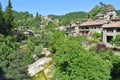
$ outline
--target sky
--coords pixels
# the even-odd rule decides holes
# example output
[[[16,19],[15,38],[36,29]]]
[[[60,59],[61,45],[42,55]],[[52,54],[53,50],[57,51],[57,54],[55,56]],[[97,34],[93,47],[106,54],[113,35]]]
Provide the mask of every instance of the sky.
[[[99,5],[99,2],[102,2],[106,4],[112,4],[115,8],[116,10],[120,9],[120,0],[11,0],[13,8],[13,10],[20,11],[28,11],[28,12],[33,14],[34,15],[38,12],[40,14],[44,16],[51,14],[59,15],[63,15],[68,13],[70,12],[83,11],[88,12],[94,7],[97,5]],[[8,0],[0,0],[0,1],[2,5],[3,10],[4,10],[8,3]]]

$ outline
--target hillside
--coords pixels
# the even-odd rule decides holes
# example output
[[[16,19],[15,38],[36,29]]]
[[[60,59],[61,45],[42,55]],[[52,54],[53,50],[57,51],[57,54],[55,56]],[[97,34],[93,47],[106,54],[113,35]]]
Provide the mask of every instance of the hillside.
[[[66,25],[70,23],[71,22],[75,22],[73,21],[78,20],[82,21],[87,18],[87,14],[88,16],[87,12],[80,11],[78,12],[71,12],[64,15],[50,15],[48,16],[55,19],[59,19],[62,24],[62,25]]]
[[[101,13],[105,13],[108,9],[115,9],[113,5],[111,4],[105,4],[101,2],[100,1],[99,5],[97,5],[91,9],[88,13],[83,11],[75,12],[71,12],[64,15],[50,15],[48,16],[54,19],[59,19],[59,20],[62,26],[63,25],[67,25],[76,21],[77,20],[79,20],[81,24],[84,20],[85,20],[89,18],[94,19],[96,19],[96,15],[101,12]],[[118,16],[120,16],[120,10],[116,10]]]
[[[120,80],[120,56],[114,55],[114,51],[110,48],[106,47],[106,45],[101,45],[97,43],[101,41],[99,40],[98,39],[99,34],[96,33],[91,36],[93,38],[89,38],[85,36],[65,36],[66,32],[67,31],[62,31],[58,30],[58,27],[62,25],[69,25],[69,24],[77,21],[81,22],[89,18],[95,19],[95,15],[106,10],[106,7],[102,7],[108,5],[106,4],[101,4],[97,6],[95,6],[89,13],[81,11],[77,12],[73,12],[63,15],[56,15],[42,16],[38,13],[37,12],[35,16],[26,11],[24,12],[20,12],[12,10],[12,5],[11,0],[9,0],[8,5],[7,5],[5,10],[2,10],[2,7],[0,3],[0,59],[0,80],[49,80],[46,77],[45,73],[50,70],[51,70],[52,75],[50,74],[52,78],[51,80]],[[46,61],[45,57],[50,57],[50,61],[52,56],[52,62],[49,62],[51,63],[45,65],[40,63],[39,61],[36,63],[37,60],[39,60],[43,63],[44,63],[44,59]],[[120,36],[119,36],[114,39],[114,37],[112,43],[115,43],[115,45],[119,45],[120,41]],[[30,76],[30,74],[28,74],[29,69],[33,71],[34,72],[35,71],[36,76]],[[120,10],[117,10],[117,15],[119,15],[120,17]],[[96,44],[98,46],[91,46],[92,44]],[[41,69],[42,71],[38,73],[38,68],[39,70]],[[30,65],[33,64],[32,67],[27,65]],[[50,65],[50,68],[48,69],[48,65]],[[119,29],[117,27],[118,31],[115,32],[119,32]],[[89,29],[84,29],[85,31]],[[111,8],[110,5],[109,8]],[[45,77],[44,79],[42,78]]]
[[[59,16],[55,15],[49,15],[50,17],[55,18],[61,19],[65,18],[69,18],[70,20],[77,19],[86,18],[87,17],[87,13],[82,11],[78,11],[80,12],[71,12],[64,15],[57,15]]]

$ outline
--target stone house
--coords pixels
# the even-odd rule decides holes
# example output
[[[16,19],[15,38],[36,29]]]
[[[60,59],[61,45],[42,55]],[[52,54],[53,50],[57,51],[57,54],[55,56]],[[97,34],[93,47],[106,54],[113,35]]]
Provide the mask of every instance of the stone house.
[[[104,14],[103,13],[99,13],[96,15],[96,19],[104,19]]]
[[[98,20],[100,19],[93,21],[92,20],[88,20],[88,21],[82,23],[79,27],[79,34],[82,36],[92,36],[94,32],[98,32],[101,33],[102,31],[102,25],[106,23],[105,22],[104,20]]]
[[[102,33],[103,34],[102,37],[102,41],[105,43],[107,43],[111,41],[113,37],[114,38],[117,34],[120,34],[120,18],[118,17],[114,18],[112,18],[110,23],[106,24],[105,24],[101,27],[103,28]]]
[[[94,32],[98,32],[101,33],[102,31],[102,25],[106,23],[105,22],[104,20],[99,20],[99,19],[94,21],[90,19],[86,21],[81,24],[78,24],[74,23],[76,24],[71,24],[68,26],[66,26],[66,35],[70,35],[77,36],[75,35],[86,36],[91,36]]]
[[[118,34],[120,34],[120,17],[116,15],[116,13],[115,9],[109,9],[105,12],[107,13],[102,14],[104,13],[98,13],[96,16],[96,20],[93,20],[89,19],[81,24],[69,25],[71,26],[66,27],[66,35],[75,35],[88,36],[92,36],[94,32],[97,32],[102,33],[102,40],[105,44],[106,43],[110,42],[112,38],[116,36]]]
[[[68,26],[66,26],[66,35],[71,35],[75,36],[79,34],[79,32],[78,25],[76,24],[71,24]]]

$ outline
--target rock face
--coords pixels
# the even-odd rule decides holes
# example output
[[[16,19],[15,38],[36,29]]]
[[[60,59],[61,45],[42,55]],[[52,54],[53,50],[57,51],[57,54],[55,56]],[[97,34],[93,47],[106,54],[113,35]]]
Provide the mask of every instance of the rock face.
[[[46,64],[51,62],[52,60],[52,58],[49,58],[46,57],[42,58],[38,60],[32,64],[28,66],[28,74],[31,76],[33,76],[44,69]]]

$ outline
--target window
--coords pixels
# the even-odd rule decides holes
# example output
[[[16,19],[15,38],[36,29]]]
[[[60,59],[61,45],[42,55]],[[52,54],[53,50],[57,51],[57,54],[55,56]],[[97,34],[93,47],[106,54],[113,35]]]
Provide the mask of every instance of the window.
[[[113,32],[113,29],[112,28],[108,28],[107,31],[108,32]]]
[[[116,32],[120,32],[120,28],[116,28]]]
[[[84,28],[87,29],[88,29],[88,27]]]

